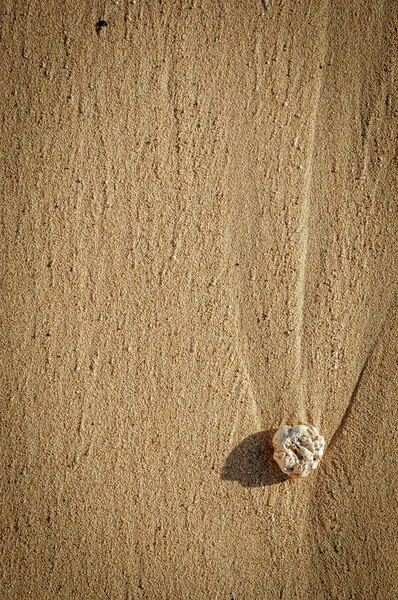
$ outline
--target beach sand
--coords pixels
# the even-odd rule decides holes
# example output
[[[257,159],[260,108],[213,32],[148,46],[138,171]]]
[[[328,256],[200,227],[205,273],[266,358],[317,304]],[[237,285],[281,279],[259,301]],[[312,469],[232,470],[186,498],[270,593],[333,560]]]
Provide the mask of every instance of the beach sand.
[[[1,600],[390,600],[398,598],[397,396],[398,392],[397,257],[397,3],[390,0],[317,1],[273,0],[122,0],[116,1],[4,0],[1,5],[1,126],[3,158],[1,176],[1,444]],[[325,437],[328,449],[317,471],[304,480],[286,481],[272,459],[271,435],[281,424],[313,423]]]

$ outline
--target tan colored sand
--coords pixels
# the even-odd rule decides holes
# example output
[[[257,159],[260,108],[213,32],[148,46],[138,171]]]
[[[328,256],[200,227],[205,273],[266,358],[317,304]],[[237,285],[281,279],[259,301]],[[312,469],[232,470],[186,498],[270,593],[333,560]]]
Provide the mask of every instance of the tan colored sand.
[[[97,1],[3,0],[1,6],[2,106],[1,243],[2,297],[1,600],[275,600],[389,600],[398,598],[397,445],[397,189],[396,131],[398,123],[396,2],[377,0],[295,1],[169,0]],[[305,481],[284,481],[272,462],[271,434],[281,424],[303,421],[318,427],[329,445],[319,469]]]

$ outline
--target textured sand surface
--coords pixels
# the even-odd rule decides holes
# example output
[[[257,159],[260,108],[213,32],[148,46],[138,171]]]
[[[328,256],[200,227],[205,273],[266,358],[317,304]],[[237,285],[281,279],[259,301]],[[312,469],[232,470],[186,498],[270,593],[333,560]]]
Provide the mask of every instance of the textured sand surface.
[[[397,2],[389,0],[177,0],[86,0],[3,0],[0,7],[1,47],[1,341],[1,600],[330,600],[390,600],[398,598],[398,474],[396,454],[398,421],[397,226]],[[271,434],[283,423],[314,423],[329,444],[319,469],[304,481],[286,481],[272,460]]]

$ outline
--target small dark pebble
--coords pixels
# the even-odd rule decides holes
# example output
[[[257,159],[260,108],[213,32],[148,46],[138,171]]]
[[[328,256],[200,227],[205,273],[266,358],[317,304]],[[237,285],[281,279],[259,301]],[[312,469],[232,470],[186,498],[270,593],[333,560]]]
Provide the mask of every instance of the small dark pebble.
[[[105,20],[101,20],[96,23],[96,31],[98,35],[102,29],[103,28],[108,26],[108,24]]]

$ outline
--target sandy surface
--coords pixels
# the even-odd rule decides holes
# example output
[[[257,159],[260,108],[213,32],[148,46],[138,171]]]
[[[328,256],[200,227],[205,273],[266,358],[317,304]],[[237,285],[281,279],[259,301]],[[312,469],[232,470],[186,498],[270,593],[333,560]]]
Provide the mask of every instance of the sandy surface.
[[[3,0],[1,7],[1,125],[3,157],[1,175],[1,338],[2,342],[1,391],[1,600],[275,600],[389,600],[398,598],[397,394],[398,334],[396,296],[398,272],[397,239],[397,2],[386,0],[287,1],[178,0],[95,1]],[[301,422],[314,423],[329,445],[319,470],[305,481],[285,481],[271,462],[270,436],[280,424]]]

